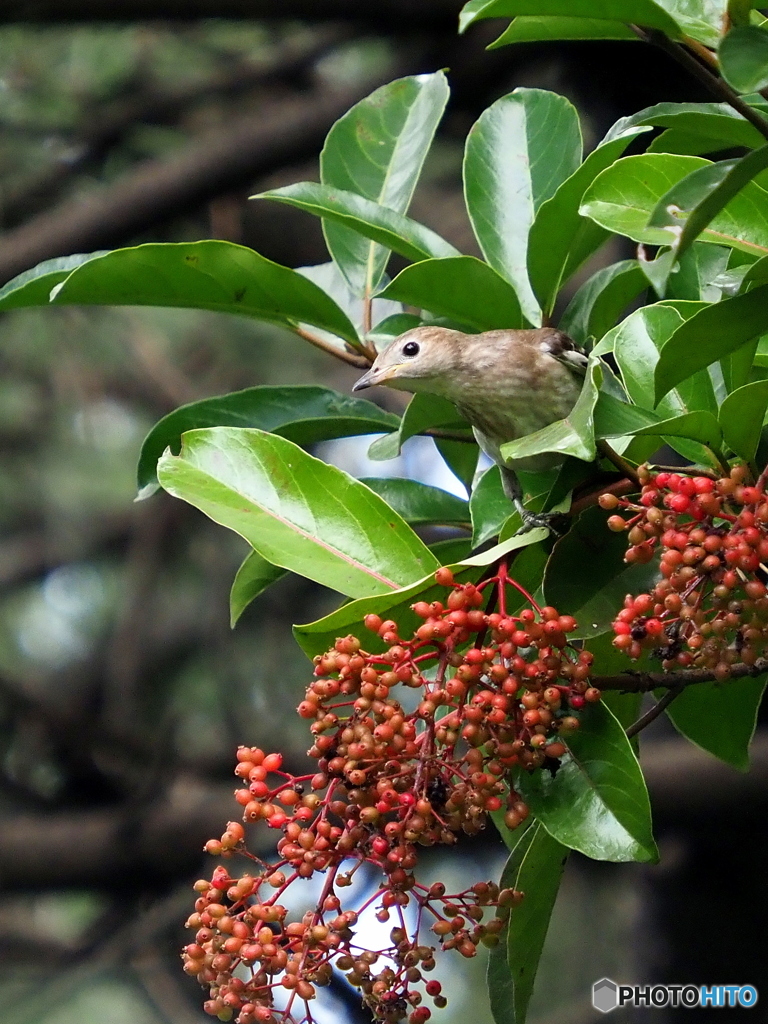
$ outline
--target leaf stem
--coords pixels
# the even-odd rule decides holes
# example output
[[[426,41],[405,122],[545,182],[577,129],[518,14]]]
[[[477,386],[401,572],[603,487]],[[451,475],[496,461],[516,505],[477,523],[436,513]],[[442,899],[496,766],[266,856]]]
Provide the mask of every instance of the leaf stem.
[[[596,447],[599,453],[614,465],[637,486],[641,486],[640,480],[636,469],[618,453],[603,439],[596,440]]]
[[[361,352],[358,354],[346,349],[342,349],[302,328],[298,327],[294,327],[294,332],[311,344],[323,351],[357,368],[366,369],[371,365],[372,360]]]
[[[681,694],[684,688],[681,684],[677,686],[669,689],[657,702],[652,708],[626,729],[626,734],[629,739],[644,729],[663,713],[673,700]]]

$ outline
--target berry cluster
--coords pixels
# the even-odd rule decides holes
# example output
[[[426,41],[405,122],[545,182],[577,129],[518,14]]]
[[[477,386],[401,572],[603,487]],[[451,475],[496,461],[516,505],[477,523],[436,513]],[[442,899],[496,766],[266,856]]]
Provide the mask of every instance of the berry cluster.
[[[614,623],[614,645],[636,660],[647,647],[662,658],[665,669],[693,667],[711,670],[719,681],[727,679],[736,663],[752,665],[768,651],[768,600],[763,562],[768,558],[768,499],[762,486],[748,483],[748,469],[740,464],[720,479],[678,473],[641,471],[642,491],[637,501],[621,499],[611,494],[601,495],[600,506],[607,510],[620,509],[624,514],[611,515],[607,525],[614,531],[628,531],[627,562],[646,563],[660,551],[660,579],[651,592],[627,597]]]
[[[300,777],[283,771],[281,754],[241,746],[235,771],[246,785],[235,792],[246,823],[261,821],[281,832],[275,862],[269,865],[245,850],[243,825],[231,822],[219,840],[207,843],[207,852],[231,858],[233,851],[253,858],[260,870],[235,880],[222,866],[195,886],[200,896],[187,926],[196,929],[195,941],[184,949],[185,970],[211,989],[206,1012],[238,1024],[312,1021],[310,1005],[318,987],[330,983],[333,968],[344,972],[379,1021],[423,1024],[431,1015],[425,995],[438,1007],[446,1004],[439,982],[422,977],[435,967],[435,948],[420,941],[421,927],[429,925],[441,948],[474,957],[478,944],[495,945],[507,911],[522,895],[483,881],[460,893],[446,894],[444,885],[422,886],[414,876],[419,847],[455,843],[460,833],[474,834],[486,824],[488,812],[502,812],[507,827],[515,828],[528,816],[528,808],[505,779],[511,767],[555,769],[566,748],[561,739],[579,726],[578,711],[601,696],[589,683],[591,654],[573,648],[566,639],[576,622],[552,608],[540,608],[501,565],[497,575],[478,584],[457,584],[448,569],[438,570],[436,582],[447,589],[445,600],[411,606],[422,624],[406,639],[395,622],[369,614],[364,623],[385,650],[369,654],[355,636],[338,639],[333,648],[315,659],[315,675],[297,712],[311,724],[317,771]],[[325,873],[318,905],[300,920],[290,921],[280,898],[290,884]],[[371,950],[358,945],[354,929],[361,911],[371,905],[380,923],[395,918],[387,948]],[[379,873],[380,885],[361,907],[343,909],[339,895],[363,865]],[[409,925],[403,909],[410,906],[416,922]],[[506,610],[514,592],[517,612]]]

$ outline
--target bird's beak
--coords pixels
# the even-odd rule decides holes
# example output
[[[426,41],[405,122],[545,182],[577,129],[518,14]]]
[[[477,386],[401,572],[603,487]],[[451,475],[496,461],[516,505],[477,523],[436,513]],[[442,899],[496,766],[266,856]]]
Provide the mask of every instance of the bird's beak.
[[[402,364],[396,364],[381,368],[378,368],[374,365],[361,377],[356,381],[352,388],[353,391],[359,391],[377,385],[384,384],[396,376]]]

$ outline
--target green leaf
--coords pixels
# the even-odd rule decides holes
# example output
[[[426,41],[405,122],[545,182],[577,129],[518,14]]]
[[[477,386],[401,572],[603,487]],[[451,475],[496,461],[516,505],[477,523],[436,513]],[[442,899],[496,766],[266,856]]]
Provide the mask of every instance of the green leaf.
[[[641,428],[651,426],[659,421],[657,416],[638,406],[633,405],[602,390],[599,394],[594,412],[595,438],[608,438],[634,435]]]
[[[752,9],[755,5],[756,0],[728,0],[727,7],[728,18],[732,26],[737,26],[749,24]]]
[[[477,21],[489,18],[512,17],[523,15],[563,17],[573,19],[580,17],[640,25],[644,27],[660,29],[672,38],[680,38],[680,28],[661,5],[648,0],[470,0],[463,8],[460,15],[460,31],[464,31]]]
[[[529,233],[538,209],[579,166],[582,152],[581,132],[577,112],[570,102],[554,93],[536,89],[518,89],[501,98],[485,111],[471,129],[467,139],[464,163],[464,184],[466,205],[476,238],[488,263],[512,284],[517,293],[523,314],[528,321],[537,326],[541,324],[541,310],[531,288],[526,265]]]
[[[702,749],[743,772],[749,771],[749,748],[756,726],[758,712],[768,678],[764,675],[757,678],[736,680],[720,683],[710,682],[687,687],[668,706],[666,713],[679,732]]]
[[[449,91],[444,72],[402,78],[383,86],[356,104],[334,124],[327,136],[320,160],[321,179],[324,185],[351,192],[400,214],[407,211],[423,165],[449,96]],[[324,232],[328,249],[353,292],[361,296],[372,293],[379,284],[389,256],[388,249],[365,239],[345,224],[325,221]]]
[[[414,261],[460,255],[459,251],[430,229],[400,213],[356,194],[336,187],[309,182],[302,182],[268,191],[249,197],[253,199],[270,199],[298,208],[335,223],[342,224],[353,231]]]
[[[659,354],[670,344],[669,340],[684,323],[683,309],[690,317],[690,310],[702,310],[702,303],[671,302],[666,301],[636,310],[612,332],[614,356],[619,366],[626,389],[633,402],[649,411],[655,409],[654,369],[663,357]],[[717,414],[717,404],[709,377],[703,372],[694,378],[682,380],[681,387],[668,394],[658,405],[658,414],[664,418],[670,418],[695,410],[704,409]]]
[[[515,787],[530,807],[533,814],[550,834],[561,843],[594,859],[618,862],[633,861],[657,861],[658,855],[652,833],[650,805],[644,779],[636,757],[622,727],[607,707],[599,703],[590,706],[581,719],[580,728],[566,739],[570,755],[565,755],[555,776],[545,771],[515,773]]]
[[[503,490],[499,467],[495,465],[486,470],[473,489],[469,503],[473,528],[472,541],[473,548],[480,546],[490,539],[499,535],[502,526],[512,513],[513,507]]]
[[[456,564],[469,557],[472,549],[471,541],[469,537],[455,537],[437,541],[429,545],[430,549],[435,555],[442,565]]]
[[[735,454],[750,463],[755,457],[768,405],[768,381],[762,380],[744,385],[731,392],[720,407],[719,419],[725,441]]]
[[[730,148],[740,146],[754,148],[764,145],[765,137],[739,113],[726,103],[681,103],[663,102],[644,109],[636,114],[619,120],[607,137],[625,131],[628,127],[646,124],[668,128],[691,137],[697,136],[715,142],[719,140],[720,148]]]
[[[47,260],[15,277],[0,289],[0,309],[5,310],[24,307],[45,305],[49,302],[51,290],[68,276],[75,269],[92,260],[107,255],[107,250],[84,255],[80,254]]]
[[[643,565],[628,565],[623,561],[627,546],[626,535],[612,533],[606,526],[608,515],[601,509],[595,506],[585,510],[577,519],[568,532],[556,542],[549,559],[543,581],[545,600],[560,611],[574,616],[579,626],[573,636],[578,639],[596,637],[609,629],[626,594],[647,592],[658,579],[658,565],[654,562]],[[589,573],[583,572],[588,565]]]
[[[390,284],[379,293],[381,297],[394,299],[421,309],[428,309],[431,313],[444,315],[463,323],[471,330],[482,331],[506,327],[519,328],[526,326],[515,291],[509,283],[487,264],[472,256],[462,256],[420,262],[404,269]]]
[[[366,629],[363,622],[366,615],[374,612],[384,618],[391,618],[399,624],[401,635],[407,636],[424,622],[411,611],[411,605],[418,600],[432,601],[445,598],[445,588],[437,585],[431,573],[411,585],[387,594],[379,594],[349,602],[315,622],[294,626],[294,636],[309,659],[328,650],[339,636],[353,635],[359,638],[366,651],[381,652],[386,646],[377,635]],[[514,560],[514,578],[524,586],[536,589],[547,557],[540,542],[548,536],[548,530],[537,528],[528,533],[510,538],[485,552],[464,559],[459,563],[449,563],[458,582],[476,582],[487,566],[512,551],[520,552]]]
[[[625,25],[619,22],[585,18],[521,16],[514,19],[507,28],[487,49],[491,50],[515,43],[528,42],[575,40],[621,40],[638,41],[638,36]]]
[[[140,305],[205,309],[249,316],[295,328],[303,323],[322,328],[353,344],[358,344],[357,333],[345,313],[316,285],[297,272],[269,260],[248,248],[225,241],[209,240],[189,243],[151,243],[113,251],[85,262],[54,287],[51,299],[56,304],[111,305]]]
[[[266,560],[314,580],[351,597],[385,593],[420,578],[437,566],[435,557],[405,522],[379,496],[344,472],[313,457],[288,440],[259,430],[218,427],[184,433],[180,457],[166,452],[158,464],[158,480],[168,492],[194,505],[215,521],[243,536]]]
[[[715,282],[726,269],[732,251],[724,247],[694,242],[690,249],[679,258],[676,270],[670,275],[667,286],[667,295],[671,298],[678,298],[688,300],[712,302],[719,301],[722,296],[722,288]]]
[[[672,236],[674,250],[678,258],[683,254],[728,203],[758,174],[768,166],[768,144],[739,159],[727,160],[701,167],[693,171],[671,188],[658,202],[649,219],[648,226],[667,228]]]
[[[721,73],[728,83],[739,92],[744,93],[759,92],[768,85],[768,31],[753,25],[736,26],[721,39],[718,52]]]
[[[663,437],[687,438],[697,441],[715,451],[719,449],[722,443],[722,433],[718,421],[712,413],[705,410],[699,410],[662,420],[631,432],[635,435],[647,435]]]
[[[654,399],[661,401],[672,389],[694,373],[739,348],[747,342],[768,330],[768,285],[763,285],[748,292],[705,307],[676,329],[665,345],[655,369]]]
[[[403,445],[410,437],[432,430],[437,430],[458,435],[466,435],[468,439],[472,438],[471,430],[454,405],[446,399],[439,396],[423,393],[414,395],[409,403],[395,432],[375,440],[369,448],[368,457],[375,461],[384,461],[397,457]]]
[[[539,207],[530,230],[528,245],[528,271],[532,288],[546,313],[551,314],[558,291],[565,279],[565,270],[574,251],[578,249],[578,258],[580,263],[595,251],[604,240],[603,232],[594,232],[594,223],[582,217],[578,212],[583,194],[599,173],[612,164],[638,134],[650,130],[648,126],[636,126],[600,145],[589,154],[577,170],[559,186],[554,195]],[[590,236],[587,245],[578,245],[584,235]],[[570,260],[571,269],[575,271],[574,260]]]
[[[442,439],[435,437],[434,442],[439,453],[448,467],[469,493],[476,473],[480,451],[478,446],[471,438],[468,442]]]
[[[399,418],[368,401],[346,395],[328,388],[313,385],[283,386],[262,385],[221,396],[205,399],[182,406],[162,418],[150,431],[143,443],[138,465],[138,485],[141,497],[147,497],[157,489],[156,464],[167,447],[177,454],[179,450],[181,435],[189,429],[218,426],[253,427],[279,434],[298,444],[307,445],[334,438],[391,430],[399,426]]]
[[[582,285],[574,295],[560,320],[560,328],[580,344],[585,345],[590,337],[599,339],[612,328],[627,307],[647,286],[647,281],[636,260],[626,260],[598,270]]]
[[[581,212],[609,230],[628,236],[636,241],[654,245],[667,245],[675,240],[669,228],[648,225],[648,219],[662,197],[691,172],[713,165],[699,157],[657,153],[647,153],[621,159],[600,174],[585,193]],[[768,253],[768,194],[753,182],[748,182],[699,234],[701,240],[731,247],[759,256]]]
[[[502,888],[511,888],[524,893],[524,900],[511,910],[498,944],[491,951],[488,962],[487,977],[492,1014],[496,1024],[524,1024],[551,915],[568,855],[568,850],[549,835],[540,824],[534,823],[521,834],[515,833],[516,843],[512,848],[499,883]]]
[[[233,629],[241,615],[251,602],[276,581],[286,575],[286,570],[267,561],[257,551],[251,551],[239,568],[232,585],[230,593],[230,624]]]
[[[434,524],[463,526],[468,528],[470,521],[470,512],[468,502],[447,491],[414,480],[402,478],[362,478],[360,482],[367,486],[385,500],[406,522],[417,525]]]
[[[594,361],[588,373],[582,391],[570,415],[534,433],[502,445],[501,454],[505,459],[514,460],[549,452],[567,455],[589,462],[595,458],[594,423],[593,416],[602,374],[599,361]]]
[[[646,151],[650,152],[673,153],[689,155],[711,155],[730,148],[729,144],[723,139],[672,128],[664,131],[651,141]]]
[[[684,34],[712,48],[716,47],[719,41],[726,10],[726,0],[659,0],[659,4],[673,17]]]

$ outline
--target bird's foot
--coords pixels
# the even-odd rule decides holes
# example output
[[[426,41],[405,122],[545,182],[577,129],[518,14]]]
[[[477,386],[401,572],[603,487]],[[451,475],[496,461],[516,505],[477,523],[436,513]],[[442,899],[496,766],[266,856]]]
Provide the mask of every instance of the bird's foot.
[[[524,534],[535,528],[545,528],[558,537],[564,535],[568,530],[570,523],[569,517],[559,512],[545,512],[535,513],[521,507],[519,511],[523,521],[522,526],[516,531],[516,535]]]

